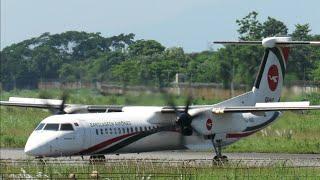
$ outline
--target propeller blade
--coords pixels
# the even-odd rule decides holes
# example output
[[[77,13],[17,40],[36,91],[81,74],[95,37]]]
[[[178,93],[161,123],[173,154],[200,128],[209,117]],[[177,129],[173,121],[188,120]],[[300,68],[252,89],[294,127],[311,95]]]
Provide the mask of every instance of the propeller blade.
[[[66,101],[68,98],[68,93],[64,91],[63,90],[60,100],[62,100],[61,103],[58,108],[49,103],[45,104],[49,107],[50,112],[53,114],[67,114],[67,112],[65,112],[65,107]]]
[[[67,112],[64,111],[65,105],[65,103],[68,97],[67,93],[64,91],[63,91],[61,99],[62,99],[62,103],[60,104],[58,114],[64,114]]]
[[[168,103],[169,107],[173,108],[175,113],[176,113],[177,117],[179,114],[179,112],[177,107],[174,101],[173,95],[172,95],[168,93],[161,87],[159,87],[159,91],[162,95],[164,98],[166,102],[167,105]]]
[[[183,145],[184,147],[185,143],[185,136],[181,133],[180,135],[179,144]]]
[[[183,112],[188,113],[189,109],[190,106],[193,100],[193,97],[190,95],[189,95],[186,101],[185,110],[185,111]]]

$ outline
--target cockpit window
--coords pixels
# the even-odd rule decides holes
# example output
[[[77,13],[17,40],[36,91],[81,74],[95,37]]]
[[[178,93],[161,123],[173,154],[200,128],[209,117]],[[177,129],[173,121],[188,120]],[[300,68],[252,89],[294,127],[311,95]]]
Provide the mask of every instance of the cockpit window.
[[[63,131],[73,131],[74,130],[72,124],[61,124],[60,130]]]
[[[45,130],[47,130],[58,131],[59,127],[59,124],[57,124],[47,123],[44,129]]]
[[[42,128],[43,128],[45,124],[44,123],[40,123],[35,130],[42,130]]]

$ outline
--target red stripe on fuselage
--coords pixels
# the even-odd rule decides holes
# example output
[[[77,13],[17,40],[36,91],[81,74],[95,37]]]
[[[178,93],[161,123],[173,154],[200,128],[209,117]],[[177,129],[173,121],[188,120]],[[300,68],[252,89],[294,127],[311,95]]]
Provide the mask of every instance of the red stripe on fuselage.
[[[91,153],[104,147],[121,140],[128,137],[132,135],[139,134],[137,133],[130,133],[132,134],[127,134],[113,138],[100,143],[93,146],[85,150],[79,152],[78,154],[86,154]]]

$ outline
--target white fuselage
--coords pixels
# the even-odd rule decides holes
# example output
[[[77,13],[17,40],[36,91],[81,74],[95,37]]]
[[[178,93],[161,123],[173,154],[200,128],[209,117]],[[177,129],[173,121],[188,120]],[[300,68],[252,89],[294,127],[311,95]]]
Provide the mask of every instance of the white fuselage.
[[[176,114],[162,114],[152,110],[146,111],[137,111],[106,113],[72,114],[50,116],[42,121],[37,129],[33,131],[28,140],[25,147],[25,152],[30,155],[41,157],[50,157],[80,155],[93,155],[115,153],[127,153],[169,150],[189,149],[204,150],[212,149],[212,142],[209,136],[204,135],[194,132],[192,136],[182,136],[180,132],[176,129],[168,130],[163,130],[163,127],[167,127],[175,123]],[[207,131],[201,134],[214,134],[216,139],[218,138],[222,140],[223,146],[228,145],[259,130],[275,120],[279,113],[277,112],[270,112],[262,116],[256,116],[250,113],[246,113],[232,114],[232,117],[214,117],[211,113],[200,117],[191,124],[198,131]],[[212,130],[204,129],[208,118],[212,119]]]

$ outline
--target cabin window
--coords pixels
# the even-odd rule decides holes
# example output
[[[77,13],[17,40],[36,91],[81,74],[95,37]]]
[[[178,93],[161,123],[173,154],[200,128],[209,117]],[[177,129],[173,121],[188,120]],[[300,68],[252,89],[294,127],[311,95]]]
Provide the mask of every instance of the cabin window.
[[[127,129],[127,133],[130,133],[130,129],[128,127]]]
[[[118,128],[118,133],[121,134],[121,130],[122,129]]]
[[[79,124],[78,123],[74,123],[75,126],[79,126]]]
[[[138,132],[138,128],[136,126],[135,128],[135,132]]]
[[[144,128],[145,131],[148,131],[146,125]]]
[[[96,131],[96,135],[99,135],[99,132],[97,128]]]
[[[141,126],[140,129],[141,133],[143,130],[143,128]]]
[[[108,134],[108,129],[106,128],[105,130],[105,134]]]
[[[42,130],[42,128],[43,128],[45,124],[44,123],[40,123],[36,128],[35,130]]]
[[[73,131],[74,130],[72,124],[61,124],[60,130],[63,131]]]
[[[103,134],[103,129],[100,129],[101,134]]]
[[[58,131],[59,127],[59,124],[48,123],[47,125],[46,123],[46,127],[45,125],[44,130]]]
[[[125,128],[122,128],[122,129],[123,134],[127,133],[125,132]]]
[[[117,134],[116,128],[114,128],[114,133]]]
[[[110,134],[114,133],[112,132],[112,128],[108,129],[110,130]]]
[[[132,126],[131,129],[131,133],[135,132],[134,131]]]

